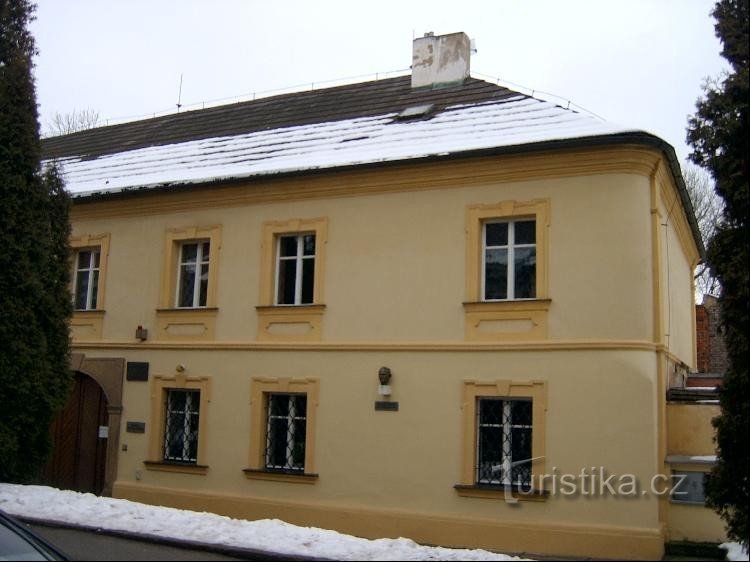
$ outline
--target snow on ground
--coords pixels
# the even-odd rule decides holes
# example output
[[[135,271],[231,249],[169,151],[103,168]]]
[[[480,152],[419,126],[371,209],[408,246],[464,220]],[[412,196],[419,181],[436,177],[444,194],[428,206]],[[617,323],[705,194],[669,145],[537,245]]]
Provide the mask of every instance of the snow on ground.
[[[422,546],[407,538],[367,540],[324,529],[300,527],[277,520],[245,521],[212,514],[146,505],[125,500],[109,498],[40,486],[25,486],[0,483],[0,509],[12,515],[53,521],[65,524],[78,525],[207,543],[270,551],[285,554],[293,554],[344,560],[499,560],[504,561],[525,559],[479,550],[453,549]]]
[[[727,551],[727,560],[734,561],[745,561],[749,560],[748,551],[743,548],[739,543],[722,543],[721,547]]]

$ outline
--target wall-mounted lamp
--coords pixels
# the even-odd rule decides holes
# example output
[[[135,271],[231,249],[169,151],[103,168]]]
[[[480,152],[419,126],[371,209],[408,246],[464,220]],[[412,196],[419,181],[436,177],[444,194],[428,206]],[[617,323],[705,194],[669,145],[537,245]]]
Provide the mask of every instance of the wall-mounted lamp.
[[[392,376],[391,370],[387,367],[380,367],[378,374],[380,384],[379,386],[378,393],[383,396],[391,396],[391,391],[390,380]]]
[[[144,341],[148,339],[148,330],[139,325],[136,330],[135,334],[135,338],[141,341]]]
[[[178,364],[176,367],[176,371],[179,373],[183,373],[186,369],[185,365],[183,364]]]

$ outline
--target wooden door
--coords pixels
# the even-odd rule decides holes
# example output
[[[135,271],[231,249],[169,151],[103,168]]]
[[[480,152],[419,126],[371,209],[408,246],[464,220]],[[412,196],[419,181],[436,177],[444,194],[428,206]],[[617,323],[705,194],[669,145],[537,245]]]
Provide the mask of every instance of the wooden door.
[[[58,488],[100,494],[104,485],[107,443],[106,429],[108,425],[107,405],[105,396],[100,386],[91,377],[76,372],[74,388],[65,406],[55,419],[51,427],[53,446],[52,453],[42,475],[42,483]]]

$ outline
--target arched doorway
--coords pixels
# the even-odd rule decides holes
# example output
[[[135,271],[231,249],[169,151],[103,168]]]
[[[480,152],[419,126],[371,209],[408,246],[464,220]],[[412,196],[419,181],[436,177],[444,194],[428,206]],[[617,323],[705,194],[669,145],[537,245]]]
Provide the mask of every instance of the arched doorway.
[[[55,419],[50,429],[53,445],[52,452],[42,475],[42,483],[59,488],[101,494],[104,489],[106,472],[108,429],[108,406],[106,397],[100,385],[92,377],[76,371],[74,387],[65,406]]]

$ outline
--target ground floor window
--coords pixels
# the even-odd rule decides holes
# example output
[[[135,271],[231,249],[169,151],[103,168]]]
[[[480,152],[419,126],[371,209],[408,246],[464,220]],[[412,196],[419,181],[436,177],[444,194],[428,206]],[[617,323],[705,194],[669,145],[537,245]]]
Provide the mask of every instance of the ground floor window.
[[[200,411],[200,390],[169,389],[166,393],[165,415],[164,460],[197,464],[198,454],[199,421]]]
[[[301,394],[267,393],[266,398],[266,444],[265,463],[266,469],[275,470],[305,472],[305,460],[307,425],[307,395]]]
[[[477,424],[476,483],[480,485],[503,486],[516,486],[522,489],[530,489],[532,477],[532,412],[533,406],[531,400],[490,397],[478,397],[476,407]]]

